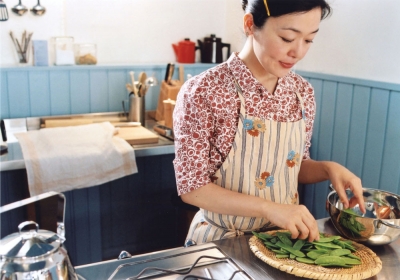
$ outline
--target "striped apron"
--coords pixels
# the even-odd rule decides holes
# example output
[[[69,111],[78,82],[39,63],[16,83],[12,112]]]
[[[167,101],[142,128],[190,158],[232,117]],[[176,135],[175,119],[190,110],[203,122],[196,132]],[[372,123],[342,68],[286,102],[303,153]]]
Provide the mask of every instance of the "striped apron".
[[[304,108],[302,99],[299,93],[296,93],[301,105],[303,116],[301,120],[294,122],[278,122],[270,120],[264,120],[248,116],[245,109],[245,103],[242,91],[239,85],[235,80],[235,85],[241,103],[238,126],[232,148],[218,171],[212,177],[214,183],[229,190],[263,198],[263,199],[285,204],[298,204],[298,175],[304,151],[306,137]],[[268,228],[275,226],[263,217],[248,217],[218,214],[201,208],[193,218],[185,243],[186,246],[232,237],[255,230]]]

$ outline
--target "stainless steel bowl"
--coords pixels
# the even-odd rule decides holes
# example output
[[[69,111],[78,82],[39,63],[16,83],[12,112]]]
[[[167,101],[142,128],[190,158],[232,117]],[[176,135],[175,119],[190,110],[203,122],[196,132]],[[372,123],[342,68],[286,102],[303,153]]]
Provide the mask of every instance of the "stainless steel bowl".
[[[396,194],[376,189],[363,189],[364,202],[366,210],[365,215],[361,212],[358,204],[352,208],[344,209],[343,205],[336,191],[330,192],[327,197],[328,205],[328,211],[335,227],[342,236],[351,240],[371,245],[381,245],[388,244],[398,239],[400,235],[400,196]],[[350,201],[353,196],[352,191],[346,191],[348,198]]]

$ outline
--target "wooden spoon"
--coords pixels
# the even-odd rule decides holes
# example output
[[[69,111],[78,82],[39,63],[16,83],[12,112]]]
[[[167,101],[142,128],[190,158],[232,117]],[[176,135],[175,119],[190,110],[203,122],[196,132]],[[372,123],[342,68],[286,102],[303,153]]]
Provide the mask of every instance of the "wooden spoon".
[[[145,72],[141,72],[139,75],[139,84],[141,84],[141,86],[139,92],[139,97],[143,97],[146,93],[147,89],[146,81],[147,77],[147,74]]]
[[[135,85],[134,72],[132,71],[129,72],[130,75],[133,89],[133,92],[136,97],[138,96],[138,92],[136,87]]]

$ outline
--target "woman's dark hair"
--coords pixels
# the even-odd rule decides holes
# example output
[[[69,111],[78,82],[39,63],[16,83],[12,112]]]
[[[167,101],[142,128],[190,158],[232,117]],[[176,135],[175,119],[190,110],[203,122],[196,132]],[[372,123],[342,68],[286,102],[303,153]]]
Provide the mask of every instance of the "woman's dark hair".
[[[324,0],[267,0],[267,4],[270,12],[270,17],[277,17],[288,14],[302,13],[307,12],[315,8],[321,8],[322,13],[321,16],[321,20],[326,18],[331,12],[331,8],[328,3]],[[265,23],[268,17],[264,0],[242,0],[242,7],[244,11],[252,14],[254,23],[256,27],[261,28]]]

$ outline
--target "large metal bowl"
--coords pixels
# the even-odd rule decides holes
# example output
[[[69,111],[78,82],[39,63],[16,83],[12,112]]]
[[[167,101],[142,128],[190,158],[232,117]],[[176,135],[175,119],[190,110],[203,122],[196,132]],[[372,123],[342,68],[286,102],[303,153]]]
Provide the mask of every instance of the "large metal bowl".
[[[366,211],[365,215],[361,212],[358,204],[352,208],[344,209],[343,205],[336,191],[330,192],[327,197],[328,205],[328,211],[335,227],[342,236],[346,238],[354,241],[371,245],[381,245],[388,244],[398,239],[400,235],[400,196],[389,192],[375,189],[363,189],[363,194]],[[346,191],[349,200],[354,200],[353,195],[351,191]]]

